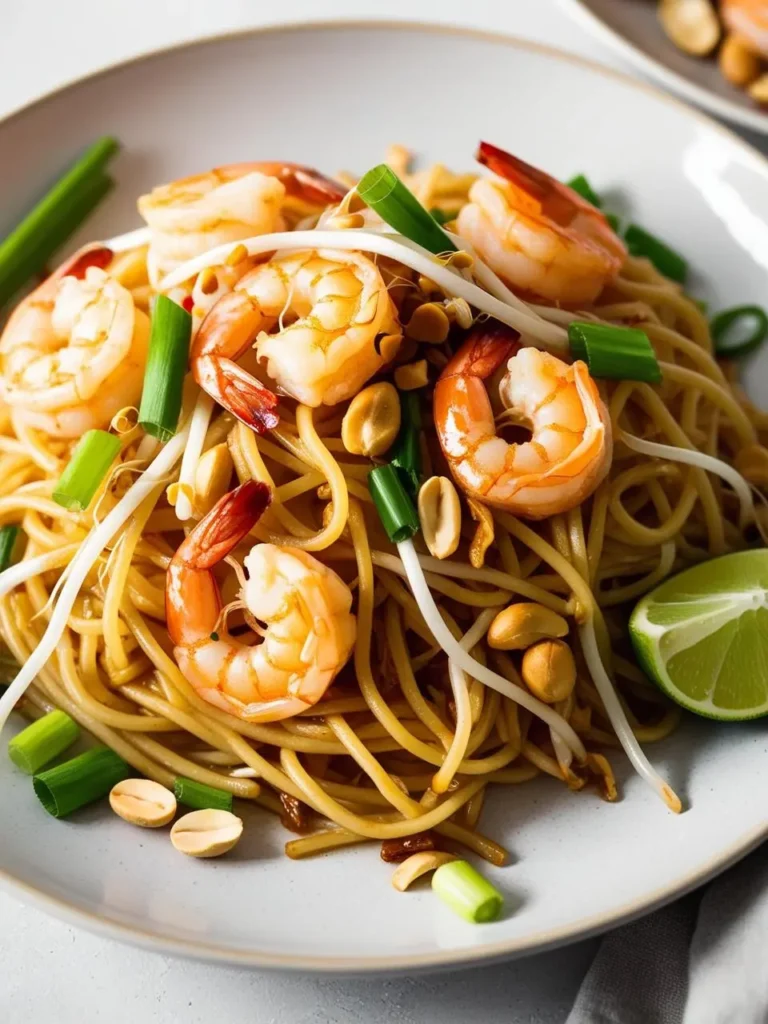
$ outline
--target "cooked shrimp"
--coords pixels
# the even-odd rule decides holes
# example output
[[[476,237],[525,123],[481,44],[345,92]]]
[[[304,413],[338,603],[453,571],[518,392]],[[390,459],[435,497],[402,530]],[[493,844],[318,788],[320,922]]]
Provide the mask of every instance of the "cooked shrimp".
[[[178,666],[202,699],[250,723],[275,721],[296,715],[317,703],[350,656],[356,636],[356,619],[350,612],[353,594],[340,578],[311,555],[293,547],[257,543],[243,561],[248,577],[240,595],[245,608],[266,627],[262,643],[250,646],[224,634],[219,640],[221,600],[213,569],[243,540],[269,504],[270,493],[267,485],[250,480],[223,497],[185,539],[172,558],[167,575],[166,600],[167,624]]]
[[[495,272],[512,286],[550,301],[571,305],[590,303],[617,276],[626,257],[626,247],[611,228],[603,214],[571,189],[539,170],[487,143],[481,143],[476,158],[501,178],[478,178],[469,190],[469,201],[460,211],[457,222],[458,233],[468,241]]]
[[[285,229],[281,211],[286,194],[298,197],[320,208],[342,199],[346,189],[312,169],[289,163],[271,162],[253,162],[229,165],[160,186],[138,200],[139,211],[151,229],[151,239],[147,261],[150,283],[156,288],[163,277],[184,262],[221,244]]]
[[[257,356],[282,392],[309,406],[333,405],[352,397],[394,354],[401,339],[397,312],[381,274],[371,259],[357,252],[320,250],[291,253],[256,267],[243,277],[232,291],[221,298],[202,323],[193,343],[191,357],[195,379],[214,399],[248,425],[260,431],[274,426],[276,397],[234,362],[254,340]],[[268,333],[277,325],[277,333]]]
[[[138,403],[141,393],[149,336],[149,318],[135,304],[130,292],[104,271],[112,256],[110,249],[97,245],[83,248],[18,305],[0,338],[0,367],[2,396],[21,421],[54,437],[77,438],[89,429],[106,427],[118,409]]]
[[[533,348],[518,348],[516,333],[499,324],[477,326],[441,374],[434,393],[434,417],[439,440],[454,477],[468,494],[524,518],[539,519],[574,508],[591,494],[609,471],[612,454],[610,418],[584,362],[568,365],[552,355]],[[511,444],[498,435],[485,381],[499,370],[511,354],[499,390],[500,400],[509,411],[503,418],[532,432],[530,440]]]
[[[762,56],[768,58],[768,9],[764,0],[721,0],[721,13],[726,26],[742,40],[747,47]]]

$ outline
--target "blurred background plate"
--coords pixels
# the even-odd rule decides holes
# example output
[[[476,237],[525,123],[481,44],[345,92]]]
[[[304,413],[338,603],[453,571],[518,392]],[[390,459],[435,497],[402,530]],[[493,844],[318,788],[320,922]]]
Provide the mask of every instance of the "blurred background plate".
[[[737,88],[724,79],[714,58],[701,59],[690,56],[675,47],[663,31],[657,15],[657,0],[561,0],[561,4],[568,10],[588,29],[641,70],[664,86],[715,114],[760,133],[768,134],[768,115],[741,89]]]
[[[226,163],[250,159],[287,159],[317,166],[330,173],[342,167],[362,171],[381,160],[387,142],[402,142],[425,160],[471,170],[478,139],[489,139],[562,178],[585,172],[613,210],[644,225],[691,258],[693,291],[716,307],[764,301],[768,252],[768,163],[741,140],[685,106],[626,78],[555,51],[497,36],[422,27],[368,24],[259,31],[183,47],[113,68],[50,96],[0,123],[2,222],[11,223],[89,141],[109,131],[124,143],[113,170],[118,186],[73,244],[137,226],[136,197],[155,184]],[[589,790],[575,795],[548,779],[491,793],[481,828],[511,849],[511,864],[487,873],[508,896],[504,919],[483,927],[467,925],[439,902],[426,886],[402,896],[393,890],[376,844],[295,863],[282,854],[288,833],[259,809],[243,808],[247,832],[232,856],[211,862],[190,860],[173,852],[166,831],[140,832],[111,814],[106,801],[62,822],[48,817],[33,795],[30,779],[13,770],[3,753],[0,769],[0,880],[38,905],[104,933],[168,951],[245,964],[323,971],[412,970],[532,952],[599,931],[675,897],[736,860],[767,834],[768,749],[766,721],[730,727],[689,718],[680,730],[649,753],[690,809],[675,817],[629,769],[620,753],[612,754],[623,799],[610,806]],[[768,397],[768,350],[752,361],[749,381]]]

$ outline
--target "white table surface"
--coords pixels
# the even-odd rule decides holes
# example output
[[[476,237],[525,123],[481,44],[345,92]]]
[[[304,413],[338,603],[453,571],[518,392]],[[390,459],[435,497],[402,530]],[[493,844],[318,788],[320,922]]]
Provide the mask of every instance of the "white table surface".
[[[442,974],[379,980],[338,980],[233,969],[188,962],[124,946],[67,926],[0,892],[0,1020],[5,1024],[89,1024],[98,1020],[116,1024],[195,1024],[220,1020],[231,1024],[353,1024],[468,1024],[562,1024],[596,946],[594,941],[505,965]],[[273,0],[48,0],[4,1],[0,37],[0,116],[69,80],[126,58],[180,41],[258,25],[340,18],[433,21],[501,31],[549,43],[621,68],[621,61],[591,39],[560,10],[558,0]]]

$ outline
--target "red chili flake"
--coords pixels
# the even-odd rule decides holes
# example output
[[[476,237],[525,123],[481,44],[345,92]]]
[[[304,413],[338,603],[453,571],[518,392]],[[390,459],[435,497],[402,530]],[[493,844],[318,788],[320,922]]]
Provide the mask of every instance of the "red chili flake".
[[[188,294],[183,300],[181,304],[184,309],[188,312],[191,313],[194,306],[194,301],[192,296]]]

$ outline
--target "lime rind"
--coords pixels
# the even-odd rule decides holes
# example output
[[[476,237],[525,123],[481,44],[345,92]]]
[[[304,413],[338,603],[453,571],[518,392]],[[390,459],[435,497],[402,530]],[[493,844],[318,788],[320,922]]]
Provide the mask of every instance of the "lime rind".
[[[674,701],[697,715],[723,721],[743,721],[768,715],[768,549],[725,556],[687,570],[663,583],[639,602],[630,618],[630,633],[637,658],[647,674]]]

